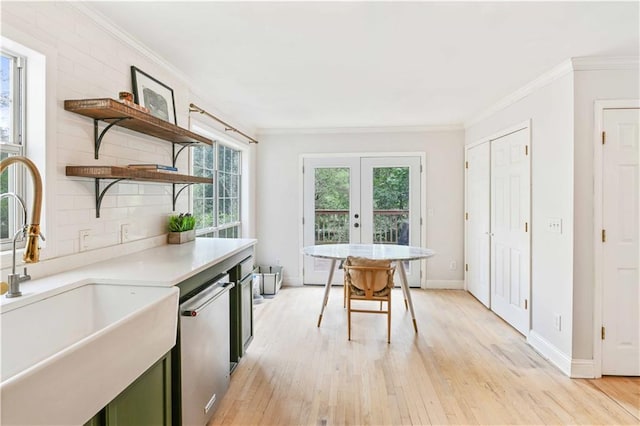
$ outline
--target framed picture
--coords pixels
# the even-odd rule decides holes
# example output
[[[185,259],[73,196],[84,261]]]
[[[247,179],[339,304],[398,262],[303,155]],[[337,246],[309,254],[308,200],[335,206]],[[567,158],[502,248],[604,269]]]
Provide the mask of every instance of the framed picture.
[[[132,86],[134,98],[134,102],[149,109],[151,115],[177,125],[174,95],[172,89],[134,66],[131,66],[132,82]]]

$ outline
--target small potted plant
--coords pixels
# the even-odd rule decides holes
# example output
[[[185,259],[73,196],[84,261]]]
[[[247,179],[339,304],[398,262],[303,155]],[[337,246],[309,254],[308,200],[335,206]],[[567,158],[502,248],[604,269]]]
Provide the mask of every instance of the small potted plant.
[[[195,240],[195,229],[196,218],[189,213],[182,213],[178,215],[169,215],[168,227],[169,231],[168,236],[168,244],[180,244]]]

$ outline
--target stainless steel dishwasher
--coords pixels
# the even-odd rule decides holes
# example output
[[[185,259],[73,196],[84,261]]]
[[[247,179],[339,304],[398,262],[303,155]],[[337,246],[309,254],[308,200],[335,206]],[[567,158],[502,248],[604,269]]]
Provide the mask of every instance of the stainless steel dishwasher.
[[[217,279],[180,305],[180,337],[182,426],[204,426],[212,416],[215,409],[225,393],[229,385],[230,341],[229,310],[229,290],[235,286],[229,282],[229,275]]]

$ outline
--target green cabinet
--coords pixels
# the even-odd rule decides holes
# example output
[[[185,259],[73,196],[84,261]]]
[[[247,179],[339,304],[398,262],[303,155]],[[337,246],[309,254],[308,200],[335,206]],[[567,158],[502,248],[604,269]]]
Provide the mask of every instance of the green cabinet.
[[[144,373],[95,416],[84,425],[88,426],[168,426],[172,425],[171,380],[171,355],[168,353]]]
[[[111,402],[107,405],[105,416],[107,425],[134,426],[152,425],[156,426],[163,425],[170,426],[172,422],[171,411],[171,354],[167,355],[155,364]]]
[[[242,355],[245,352],[253,337],[253,299],[252,286],[253,280],[251,274],[242,280],[240,286],[241,299],[240,322],[240,327],[241,335],[240,340],[242,347]]]
[[[230,358],[233,370],[245,352],[253,337],[253,294],[252,290],[254,262],[253,254],[246,258],[230,271],[229,270],[230,280],[237,285],[231,290],[230,297],[230,329],[231,339]]]

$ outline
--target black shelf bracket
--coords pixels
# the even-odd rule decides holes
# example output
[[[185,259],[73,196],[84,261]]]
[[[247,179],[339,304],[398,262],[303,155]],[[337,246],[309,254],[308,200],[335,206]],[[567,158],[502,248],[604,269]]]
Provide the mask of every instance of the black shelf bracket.
[[[117,179],[110,183],[100,192],[100,180],[104,180],[99,178],[95,178],[95,186],[96,208],[96,218],[100,218],[100,208],[103,198],[106,193],[112,186],[121,181],[126,180],[125,178]]]
[[[190,142],[182,145],[178,151],[176,153],[176,143],[172,143],[172,160],[173,162],[171,166],[176,167],[177,160],[180,154],[184,149],[189,147],[193,145],[198,145],[198,143],[196,142]]]
[[[99,151],[102,140],[104,136],[107,132],[109,130],[115,125],[120,122],[124,120],[130,119],[130,117],[121,117],[119,118],[111,118],[113,119],[108,118],[100,120],[101,119],[94,119],[94,158],[99,160]],[[99,133],[99,127],[98,125],[99,121],[105,121],[108,120],[115,120],[110,123]]]
[[[175,211],[177,200],[181,192],[188,187],[192,185],[193,185],[193,183],[183,184],[185,185],[176,192],[176,186],[179,184],[174,183],[172,184],[173,190],[173,202],[172,207],[173,205],[173,210]]]

